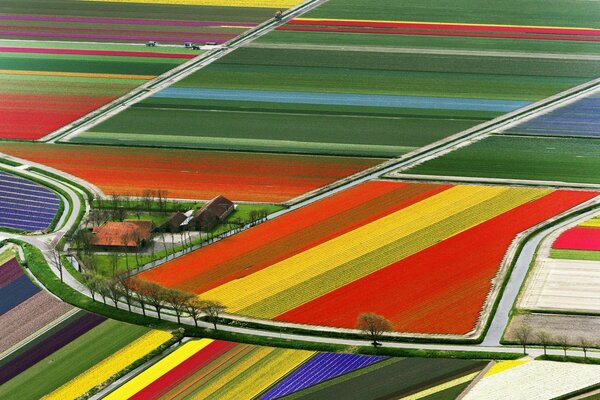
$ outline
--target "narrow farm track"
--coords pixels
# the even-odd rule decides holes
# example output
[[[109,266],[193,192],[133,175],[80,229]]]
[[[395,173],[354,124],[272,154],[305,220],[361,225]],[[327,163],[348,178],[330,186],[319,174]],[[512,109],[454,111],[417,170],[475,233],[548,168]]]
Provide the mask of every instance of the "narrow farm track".
[[[419,54],[442,55],[465,56],[492,57],[522,58],[531,59],[579,60],[594,61],[600,61],[600,55],[582,54],[573,54],[530,52],[502,51],[468,50],[450,49],[439,49],[408,47],[368,46],[336,45],[314,44],[290,43],[251,43],[245,47],[269,49],[319,50],[354,52],[390,53],[399,54]]]

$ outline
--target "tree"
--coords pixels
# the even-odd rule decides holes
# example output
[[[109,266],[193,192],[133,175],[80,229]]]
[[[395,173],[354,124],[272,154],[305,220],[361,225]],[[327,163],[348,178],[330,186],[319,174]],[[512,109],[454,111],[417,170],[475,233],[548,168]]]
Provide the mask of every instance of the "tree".
[[[374,313],[363,313],[358,316],[357,322],[357,329],[361,330],[372,340],[372,344],[376,347],[381,344],[377,342],[382,336],[384,332],[388,332],[393,330],[393,326],[391,322],[386,319],[382,316]]]
[[[110,295],[110,291],[109,284],[108,280],[104,277],[99,275],[96,275],[97,287],[97,292],[99,293],[102,298],[104,304],[106,304],[106,298],[111,296]]]
[[[567,351],[569,347],[568,339],[567,336],[563,335],[556,337],[556,345],[557,345],[563,349],[565,358],[567,357]]]
[[[545,357],[547,354],[547,346],[551,344],[552,340],[552,336],[547,332],[542,330],[538,332],[536,336],[539,343],[539,344],[543,346]]]
[[[131,301],[134,295],[133,289],[129,286],[128,281],[129,277],[127,273],[116,274],[115,279],[119,285],[119,289],[121,293],[122,297],[124,297],[126,302],[128,306],[129,311],[131,312]]]
[[[106,283],[107,291],[108,295],[113,301],[115,307],[118,307],[118,302],[122,294],[119,281],[115,278],[113,276],[113,279],[107,280]]]
[[[98,291],[98,281],[95,274],[91,272],[87,272],[83,273],[83,278],[84,284],[88,289],[93,300],[95,301],[95,295]]]
[[[146,299],[146,294],[144,290],[144,281],[136,277],[132,277],[128,279],[127,283],[133,292],[133,294],[140,305],[144,316],[146,316],[146,311],[145,306],[147,302]]]
[[[165,289],[160,285],[153,282],[146,281],[142,281],[142,291],[144,292],[145,298],[147,303],[155,308],[159,321],[161,318],[161,311],[166,304],[165,293]]]
[[[581,347],[584,353],[584,358],[588,359],[587,358],[587,352],[588,348],[592,346],[592,345],[591,341],[587,338],[582,336],[583,337],[579,337],[578,340],[579,347]]]
[[[193,294],[176,289],[168,288],[164,290],[163,296],[165,300],[171,307],[175,311],[177,318],[177,322],[181,324],[181,314],[186,310],[186,306],[188,301],[190,297],[194,296]]]
[[[526,347],[527,345],[530,341],[532,332],[531,327],[527,324],[524,324],[520,325],[515,329],[514,334],[519,344],[523,346],[523,354],[526,355]]]
[[[112,271],[112,275],[114,276],[117,274],[118,270],[119,254],[114,252],[110,254],[109,259]]]
[[[61,255],[60,251],[56,250],[52,252],[52,259],[53,263],[59,272],[61,282],[63,282],[63,265],[61,261]]]
[[[204,300],[201,307],[201,312],[207,315],[209,321],[213,323],[214,327],[214,330],[217,330],[217,322],[220,315],[227,307],[216,301]]]
[[[198,321],[203,309],[204,301],[194,295],[187,299],[185,306],[187,313],[191,316],[194,321],[196,328],[198,325]]]

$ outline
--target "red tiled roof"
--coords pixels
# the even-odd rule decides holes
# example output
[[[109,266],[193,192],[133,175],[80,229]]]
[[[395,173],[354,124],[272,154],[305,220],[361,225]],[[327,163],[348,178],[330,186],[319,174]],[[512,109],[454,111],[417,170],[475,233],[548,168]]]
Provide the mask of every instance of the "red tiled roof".
[[[150,239],[154,225],[152,221],[127,221],[123,222],[108,222],[100,227],[94,229],[91,241],[92,245],[103,246],[132,247],[136,247],[141,240],[146,240]]]

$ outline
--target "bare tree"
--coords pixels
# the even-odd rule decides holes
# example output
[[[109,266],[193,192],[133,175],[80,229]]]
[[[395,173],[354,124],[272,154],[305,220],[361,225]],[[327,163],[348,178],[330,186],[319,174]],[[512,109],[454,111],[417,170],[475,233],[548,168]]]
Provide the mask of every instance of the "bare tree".
[[[557,345],[563,349],[565,358],[567,357],[567,351],[569,347],[568,338],[567,336],[563,335],[556,337],[556,345]]]
[[[127,273],[121,273],[114,276],[119,285],[118,286],[121,293],[122,297],[124,297],[126,302],[128,306],[129,311],[131,312],[131,301],[134,295],[133,289],[129,286],[128,281],[129,277]]]
[[[114,252],[109,255],[109,259],[112,271],[112,276],[114,276],[116,275],[118,271],[119,255],[119,254]]]
[[[361,330],[372,340],[372,344],[376,347],[381,344],[377,342],[382,336],[384,332],[388,332],[393,330],[393,326],[392,323],[382,316],[374,313],[363,313],[358,316],[357,322],[357,329]]]
[[[193,294],[176,289],[166,288],[168,289],[164,289],[163,297],[175,312],[177,317],[177,322],[180,323],[181,314],[186,310],[186,306],[188,301],[193,296]]]
[[[191,316],[194,321],[196,327],[198,326],[198,322],[199,318],[202,313],[202,310],[205,302],[198,297],[192,294],[187,300],[185,306],[187,313]]]
[[[52,260],[56,268],[58,269],[60,277],[61,282],[63,282],[63,269],[64,267],[61,260],[61,254],[59,250],[55,250],[52,254]]]
[[[107,279],[106,283],[108,295],[113,301],[115,307],[118,307],[118,302],[122,294],[122,292],[120,288],[120,282],[115,278],[112,279],[108,280]]]
[[[543,331],[538,331],[536,336],[539,343],[539,344],[543,346],[544,354],[546,357],[547,353],[547,346],[551,344],[552,342],[552,336],[546,331],[541,330]]]
[[[592,342],[587,338],[582,336],[578,338],[578,343],[584,353],[584,358],[587,359],[587,350],[592,346]]]
[[[161,286],[153,282],[146,281],[142,281],[142,289],[145,295],[146,301],[147,303],[155,308],[159,321],[161,318],[161,311],[166,304],[165,293],[165,289]]]
[[[110,296],[110,292],[108,280],[104,277],[97,274],[95,278],[97,282],[97,291],[100,295],[102,299],[104,304],[106,304],[106,298]]]
[[[212,322],[216,331],[217,329],[217,323],[220,315],[226,308],[224,305],[216,301],[212,301],[206,300],[202,302],[201,312],[206,314],[210,322]]]
[[[143,315],[146,316],[146,312],[145,305],[147,304],[146,295],[144,288],[144,281],[143,281],[136,277],[132,277],[127,280],[128,287],[129,286],[133,292],[134,296],[140,305]]]
[[[532,335],[532,331],[531,327],[527,324],[522,324],[517,327],[514,332],[515,337],[516,337],[519,344],[523,346],[523,355],[527,354],[526,351],[526,347],[527,345],[530,341]]]
[[[95,274],[90,272],[84,272],[83,275],[84,284],[88,289],[93,300],[95,301],[95,294],[98,293],[98,281]]]

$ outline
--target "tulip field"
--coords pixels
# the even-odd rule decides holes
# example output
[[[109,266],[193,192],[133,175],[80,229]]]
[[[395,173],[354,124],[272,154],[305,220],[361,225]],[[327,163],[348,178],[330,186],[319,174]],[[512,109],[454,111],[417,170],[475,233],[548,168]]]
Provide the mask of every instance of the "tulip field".
[[[358,0],[1,0],[0,9],[0,400],[144,400],[159,399],[464,400],[572,398],[600,388],[597,341],[600,318],[600,191],[600,9],[598,1]],[[381,333],[362,324],[368,316],[381,322]],[[98,238],[112,235],[123,239],[104,246]],[[135,220],[152,221],[153,229],[138,229]],[[522,348],[511,344],[527,332]]]
[[[192,290],[205,298],[219,300],[233,313],[296,322],[352,328],[359,313],[367,309],[385,316],[402,332],[465,334],[473,330],[509,244],[518,233],[596,196],[594,192],[560,191],[495,187],[413,184],[379,181],[358,186],[200,250],[143,273],[139,277],[170,287]]]
[[[402,155],[597,77],[600,72],[596,59],[562,57],[580,44],[588,51],[599,48],[600,30],[587,27],[512,25],[513,21],[504,11],[492,6],[494,13],[502,13],[494,24],[466,22],[411,22],[411,11],[415,21],[429,21],[408,5],[401,17],[409,20],[395,20],[357,5],[334,1],[289,21],[272,32],[147,98],[70,140],[77,143],[114,145],[126,140],[129,145],[152,146],[175,146],[188,148],[390,157]],[[425,36],[433,43],[442,38],[452,38],[456,43],[436,52],[423,52],[420,45],[400,47],[404,36],[416,40]],[[493,50],[504,50],[502,42],[520,41],[552,56],[531,53],[522,55]],[[494,45],[467,53],[454,50],[457,45],[491,39]],[[366,15],[362,18],[339,18],[354,6]],[[540,20],[554,16],[542,14]]]
[[[91,112],[103,105],[125,94],[143,83],[192,58],[194,54],[145,51],[144,47],[125,49],[105,46],[101,49],[91,49],[87,46],[75,45],[57,45],[51,42],[32,45],[24,41],[0,41],[0,95],[3,99],[0,103],[0,111],[4,117],[0,121],[0,138],[31,140],[38,139]],[[36,116],[32,118],[34,111]]]
[[[282,202],[329,184],[380,163],[381,159],[365,158],[265,154],[253,153],[215,152],[169,149],[151,149],[98,146],[82,146],[0,142],[0,152],[43,164],[66,172],[95,184],[106,193],[139,195],[146,189],[166,189],[168,197],[207,200],[220,194],[237,201]]]
[[[273,348],[238,344],[230,342],[201,339],[187,342],[164,358],[105,396],[107,400],[127,399],[190,398],[217,399],[275,399],[293,395],[307,395],[328,398],[326,394],[332,386],[341,385],[362,394],[360,398],[345,393],[344,398],[374,399],[378,396],[398,396],[429,389],[433,394],[443,390],[442,385],[452,387],[456,380],[467,382],[483,368],[485,362],[476,361],[441,359],[406,359]],[[371,385],[376,393],[367,394],[365,390]]]
[[[41,185],[21,177],[9,174],[0,170],[0,230],[2,227],[23,230],[39,231],[49,228],[52,224],[59,209],[61,202],[56,193]]]

